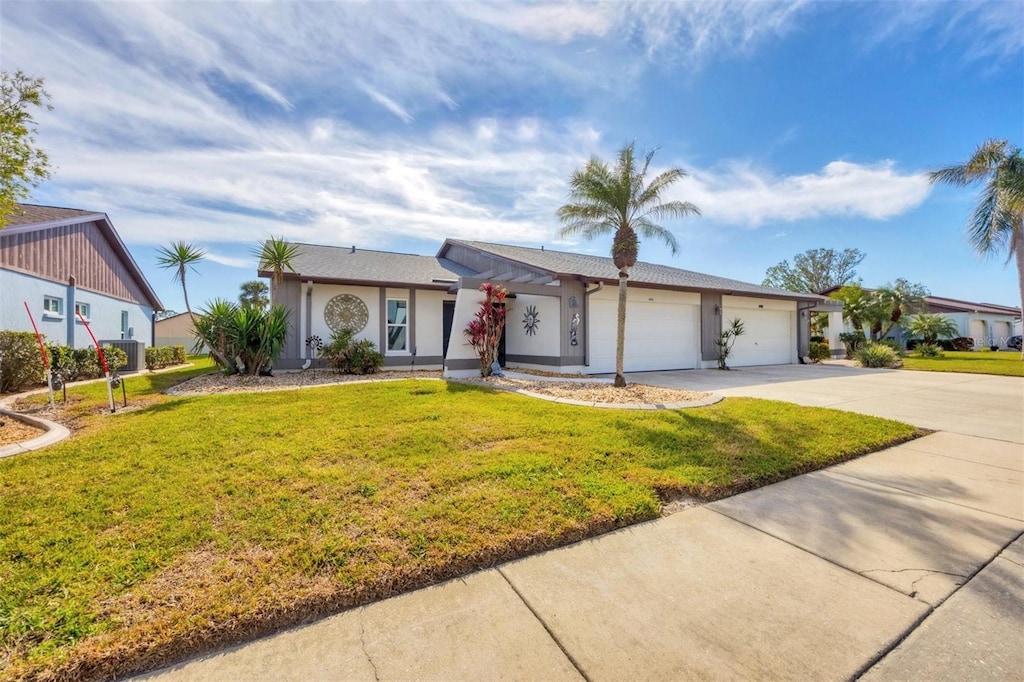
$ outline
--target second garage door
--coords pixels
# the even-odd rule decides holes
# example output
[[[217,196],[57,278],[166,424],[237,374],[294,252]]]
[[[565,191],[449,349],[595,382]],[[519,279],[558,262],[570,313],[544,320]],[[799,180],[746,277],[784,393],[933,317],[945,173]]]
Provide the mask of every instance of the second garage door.
[[[624,368],[625,372],[677,369],[691,369],[697,366],[699,350],[697,330],[698,318],[698,305],[639,301],[629,301],[627,308],[627,323],[625,343]],[[590,301],[589,352],[591,373],[614,373],[615,367],[617,301],[599,299]]]
[[[746,332],[736,340],[728,364],[733,367],[746,366],[788,364],[792,363],[796,352],[795,325],[795,311],[726,306],[723,311],[723,327],[735,318],[741,319]]]

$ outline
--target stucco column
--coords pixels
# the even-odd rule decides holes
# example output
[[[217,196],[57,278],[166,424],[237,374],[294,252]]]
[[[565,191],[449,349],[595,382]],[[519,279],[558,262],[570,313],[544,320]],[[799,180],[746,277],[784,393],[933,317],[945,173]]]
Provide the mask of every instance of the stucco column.
[[[828,340],[829,346],[832,351],[840,350],[844,351],[844,345],[840,340],[840,335],[844,330],[844,324],[841,312],[828,312]]]

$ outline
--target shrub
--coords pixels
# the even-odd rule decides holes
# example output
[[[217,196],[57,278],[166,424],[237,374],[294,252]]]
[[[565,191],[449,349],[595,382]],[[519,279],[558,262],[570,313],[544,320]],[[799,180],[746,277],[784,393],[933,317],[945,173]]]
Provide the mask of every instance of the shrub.
[[[916,351],[919,356],[927,358],[942,357],[943,353],[942,349],[938,344],[921,343],[916,346]]]
[[[375,373],[384,365],[384,357],[377,349],[375,344],[369,340],[354,340],[352,330],[344,329],[333,335],[331,341],[322,347],[321,356],[331,368],[342,374],[368,374]]]
[[[508,293],[504,287],[486,282],[480,286],[485,295],[478,310],[463,332],[476,353],[480,366],[481,377],[491,376],[493,364],[498,360],[498,351],[506,320],[506,312],[503,302]]]
[[[0,393],[16,392],[26,387],[45,383],[45,370],[34,333],[28,332],[0,331]]]
[[[147,369],[154,370],[173,365],[182,364],[186,362],[185,350],[184,346],[177,345],[175,346],[147,347],[145,353],[145,361]]]
[[[819,335],[814,335],[810,336],[810,343],[825,343],[827,339],[823,336]]]
[[[831,358],[831,351],[827,343],[811,341],[808,356],[812,361],[817,362]]]
[[[729,327],[720,332],[719,337],[715,340],[715,344],[718,348],[718,369],[725,370],[730,369],[727,364],[727,360],[730,355],[735,342],[737,338],[745,333],[745,329],[744,324],[740,318],[735,318],[729,322]]]
[[[890,338],[884,338],[879,340],[874,342],[874,343],[886,346],[890,348],[899,355],[902,356],[904,351],[904,347],[897,340]]]
[[[888,345],[880,343],[873,343],[860,348],[856,353],[854,358],[861,366],[871,368],[897,368],[902,366],[902,360],[899,354],[893,348]]]
[[[948,350],[959,351],[968,351],[974,349],[974,339],[971,337],[958,337],[946,342],[950,344],[950,348],[946,348],[945,343],[941,345]]]
[[[104,377],[101,364],[95,347],[76,348],[50,343],[46,347],[53,372],[60,375],[66,381],[86,380]],[[127,355],[125,351],[111,346],[104,346],[103,351],[109,370],[113,372],[127,365]]]
[[[278,359],[283,347],[288,328],[289,310],[276,303],[266,310],[248,306],[240,306],[222,299],[213,299],[195,320],[196,352],[205,346],[210,349],[210,354],[224,373],[231,374],[242,372],[251,375],[263,373]]]
[[[862,347],[866,340],[865,333],[861,330],[857,330],[849,333],[844,332],[839,335],[840,342],[843,342],[846,349],[846,356],[849,360],[855,358],[857,351]]]

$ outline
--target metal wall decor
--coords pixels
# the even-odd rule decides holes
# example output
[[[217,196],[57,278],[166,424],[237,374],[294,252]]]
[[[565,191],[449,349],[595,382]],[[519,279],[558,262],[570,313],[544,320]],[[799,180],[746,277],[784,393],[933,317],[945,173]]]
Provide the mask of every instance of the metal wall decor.
[[[531,336],[535,335],[539,327],[539,314],[535,305],[528,305],[526,309],[523,320],[523,326],[526,334]]]
[[[569,327],[570,346],[576,346],[579,344],[578,337],[578,330],[581,320],[580,313],[574,313],[571,319]]]
[[[349,294],[340,294],[329,300],[325,307],[324,318],[329,328],[334,332],[339,332],[344,329],[350,330],[354,333],[358,333],[364,329],[368,321],[369,314],[368,309],[363,300],[356,296]]]

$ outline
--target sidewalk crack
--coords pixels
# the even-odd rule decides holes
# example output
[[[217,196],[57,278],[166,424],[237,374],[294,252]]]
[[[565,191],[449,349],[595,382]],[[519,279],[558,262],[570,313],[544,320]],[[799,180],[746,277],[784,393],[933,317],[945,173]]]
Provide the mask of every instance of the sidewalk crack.
[[[365,624],[361,613],[360,615],[359,621],[360,623],[360,642],[363,653],[373,670],[374,680],[379,682],[380,678],[378,669],[372,657],[368,651],[366,643],[366,637]]]

